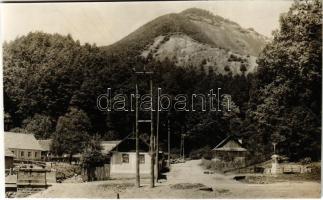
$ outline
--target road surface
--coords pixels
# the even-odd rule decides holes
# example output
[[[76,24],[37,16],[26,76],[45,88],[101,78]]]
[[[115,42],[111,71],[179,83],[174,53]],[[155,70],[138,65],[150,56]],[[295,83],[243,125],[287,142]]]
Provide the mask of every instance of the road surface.
[[[116,198],[118,193],[120,198],[320,198],[320,183],[316,182],[288,182],[268,184],[251,184],[243,183],[233,180],[232,176],[228,176],[220,174],[203,174],[204,171],[200,165],[201,160],[193,160],[182,163],[172,165],[171,172],[167,173],[167,180],[162,180],[162,183],[157,183],[155,188],[149,188],[149,180],[145,179],[141,180],[142,187],[138,188],[134,187],[135,180],[117,180],[101,181],[85,183],[63,183],[54,185],[45,191],[36,194],[31,197],[45,198],[49,197],[82,198]],[[173,188],[179,184],[202,184],[213,189],[213,191],[202,191],[197,188],[183,189]]]

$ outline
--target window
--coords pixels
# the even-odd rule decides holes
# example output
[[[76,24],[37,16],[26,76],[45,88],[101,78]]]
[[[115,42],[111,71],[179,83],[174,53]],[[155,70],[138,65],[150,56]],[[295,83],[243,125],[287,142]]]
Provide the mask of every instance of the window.
[[[122,163],[129,163],[129,155],[127,154],[122,154]]]
[[[36,159],[38,154],[37,153],[37,152],[34,153],[35,157]]]
[[[145,162],[145,155],[144,154],[140,154],[139,157],[139,162],[140,164],[144,164]]]
[[[24,151],[21,151],[20,154],[21,157],[24,157]]]
[[[28,154],[28,157],[31,157],[31,152],[28,152],[27,156]]]

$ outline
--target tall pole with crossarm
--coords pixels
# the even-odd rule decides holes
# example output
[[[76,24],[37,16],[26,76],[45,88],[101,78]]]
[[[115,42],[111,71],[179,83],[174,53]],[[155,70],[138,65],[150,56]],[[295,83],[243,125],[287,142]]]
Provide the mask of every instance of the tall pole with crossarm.
[[[140,120],[138,116],[138,95],[138,88],[136,83],[136,174],[138,186],[140,183],[139,177],[140,179],[139,170],[140,161],[139,158],[139,144],[138,127],[138,123],[141,122],[145,123],[148,122],[151,124],[150,146],[151,166],[151,177],[150,186],[152,189],[155,185],[154,165],[155,163],[155,147],[154,149],[155,144],[154,139],[155,141],[154,133],[153,114],[153,87],[152,76],[153,72],[149,71],[146,71],[144,67],[144,71],[135,71],[136,75],[142,75],[144,76],[149,75],[150,94],[151,100],[150,120]]]

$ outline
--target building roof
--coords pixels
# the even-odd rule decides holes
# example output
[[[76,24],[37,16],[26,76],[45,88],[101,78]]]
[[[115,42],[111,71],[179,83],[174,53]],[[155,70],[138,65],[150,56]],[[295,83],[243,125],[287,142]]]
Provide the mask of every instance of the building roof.
[[[50,151],[51,150],[52,140],[53,139],[49,139],[45,140],[38,140],[38,142],[44,151]]]
[[[7,147],[5,150],[5,157],[15,157],[15,155],[11,152],[13,151],[10,151]]]
[[[118,140],[114,141],[101,141],[101,145],[103,149],[102,148],[102,153],[108,154],[109,152],[121,142],[121,140]]]
[[[214,149],[211,150],[216,151],[246,151],[248,150],[244,148],[241,143],[237,138],[236,136],[230,135],[219,143]]]
[[[11,149],[22,149],[39,150],[43,151],[42,147],[40,145],[36,139],[33,134],[20,133],[6,132],[4,134],[5,148]]]
[[[136,139],[134,136],[134,134],[130,134],[121,141],[114,147],[110,150],[112,151],[127,152],[132,152],[136,151]],[[139,137],[139,151],[142,152],[148,152],[149,150],[149,144],[145,142],[142,138]]]

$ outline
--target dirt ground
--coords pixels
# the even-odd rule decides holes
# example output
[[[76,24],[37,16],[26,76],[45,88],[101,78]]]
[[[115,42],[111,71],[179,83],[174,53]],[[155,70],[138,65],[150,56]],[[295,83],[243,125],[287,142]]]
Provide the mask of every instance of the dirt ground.
[[[320,198],[320,183],[307,181],[290,181],[267,184],[250,184],[232,180],[233,175],[211,174],[204,174],[201,166],[199,166],[201,160],[192,160],[184,163],[180,163],[172,165],[171,170],[167,175],[167,180],[162,180],[162,183],[157,183],[154,189],[149,188],[149,179],[142,179],[141,182],[142,187],[136,188],[134,185],[135,180],[113,180],[82,183],[65,183],[55,184],[45,191],[33,195],[32,197],[36,197],[45,198],[49,197],[82,198],[117,198],[117,192],[120,198]],[[203,191],[198,189],[203,185],[214,191]]]

